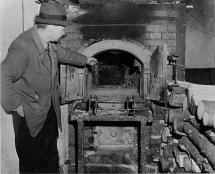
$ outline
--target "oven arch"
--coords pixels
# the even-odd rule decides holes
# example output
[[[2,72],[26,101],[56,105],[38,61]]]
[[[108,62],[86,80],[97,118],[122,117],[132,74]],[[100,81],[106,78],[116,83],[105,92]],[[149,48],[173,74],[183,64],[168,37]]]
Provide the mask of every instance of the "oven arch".
[[[128,52],[133,55],[141,62],[142,66],[141,78],[144,80],[141,80],[141,88],[140,95],[145,98],[149,92],[150,74],[150,68],[151,52],[142,45],[138,43],[132,41],[112,40],[104,40],[95,43],[81,50],[81,51],[79,52],[88,57],[93,56],[98,53],[109,50],[114,50],[112,49],[119,50],[120,50]]]

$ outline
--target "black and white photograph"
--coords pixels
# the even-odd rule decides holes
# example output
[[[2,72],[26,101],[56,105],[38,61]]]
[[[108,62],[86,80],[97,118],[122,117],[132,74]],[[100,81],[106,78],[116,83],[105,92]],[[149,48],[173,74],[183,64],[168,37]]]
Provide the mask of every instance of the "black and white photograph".
[[[195,173],[215,173],[215,0],[17,0],[0,0],[0,7],[0,71],[1,123],[0,136],[1,140],[0,165],[1,174],[130,174]]]

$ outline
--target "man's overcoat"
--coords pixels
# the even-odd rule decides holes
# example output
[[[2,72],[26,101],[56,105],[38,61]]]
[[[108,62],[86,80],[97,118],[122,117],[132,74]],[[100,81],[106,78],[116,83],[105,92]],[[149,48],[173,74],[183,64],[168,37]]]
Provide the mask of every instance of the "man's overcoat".
[[[80,54],[72,51],[68,49],[62,48],[61,46],[52,44],[50,52],[53,53],[49,56],[42,44],[40,37],[35,27],[34,27],[23,33],[13,42],[9,48],[7,56],[5,60],[1,64],[1,103],[3,107],[6,111],[13,111],[21,105],[23,106],[25,119],[31,134],[34,138],[41,129],[46,119],[46,117],[51,105],[51,101],[52,101],[57,117],[58,125],[61,129],[61,122],[60,103],[59,96],[60,98],[59,85],[59,75],[57,63],[69,64],[76,66],[85,66],[87,62],[87,58]]]

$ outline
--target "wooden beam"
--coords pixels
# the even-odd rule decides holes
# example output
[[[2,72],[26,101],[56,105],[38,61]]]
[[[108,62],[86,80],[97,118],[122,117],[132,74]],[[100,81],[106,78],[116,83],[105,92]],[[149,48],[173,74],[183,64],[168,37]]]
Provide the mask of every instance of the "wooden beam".
[[[189,121],[193,126],[204,134],[215,146],[215,132],[211,129],[203,129],[201,124],[196,121],[195,117],[191,118]]]
[[[206,157],[212,166],[214,170],[215,168],[215,148],[214,144],[213,144],[203,135],[195,128],[189,123],[185,123],[183,129],[184,131],[192,142],[197,146],[200,151],[200,153]]]
[[[193,144],[187,137],[183,137],[179,140],[179,144],[182,148],[184,145],[189,152],[191,156],[194,160],[199,166],[203,171],[203,172],[212,173],[213,173],[213,169],[212,168],[206,159],[202,157],[198,150]]]

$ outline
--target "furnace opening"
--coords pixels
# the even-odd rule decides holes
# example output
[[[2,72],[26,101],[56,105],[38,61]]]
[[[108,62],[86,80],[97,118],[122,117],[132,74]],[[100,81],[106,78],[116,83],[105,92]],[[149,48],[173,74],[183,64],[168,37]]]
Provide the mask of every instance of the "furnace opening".
[[[129,53],[125,51],[117,50],[108,50],[97,54],[93,57],[97,58],[98,62],[96,69],[94,69],[94,74],[95,81],[97,81],[96,85],[99,87],[108,86],[106,85],[114,87],[115,86],[125,88],[138,88],[139,84],[140,72],[140,64],[137,63],[136,58],[136,57]]]
[[[137,59],[135,56],[128,52],[120,50],[116,50],[112,49],[110,50],[106,50],[98,53],[92,56],[96,58],[98,62],[95,66],[91,68],[90,72],[92,76],[92,84],[89,86],[92,86],[92,89],[108,89],[113,90],[120,89],[125,91],[126,90],[132,90],[134,95],[139,93],[140,85],[140,80],[141,64]]]
[[[143,46],[133,42],[129,42],[118,40],[104,40],[93,44],[85,48],[81,53],[89,57],[90,56],[94,57],[98,60],[98,64],[92,67],[87,68],[85,86],[84,90],[86,98],[90,97],[91,95],[95,95],[101,97],[105,100],[110,100],[118,98],[118,100],[124,100],[128,96],[134,96],[143,98],[147,95],[149,86],[150,70],[150,59],[151,55],[150,51]]]

